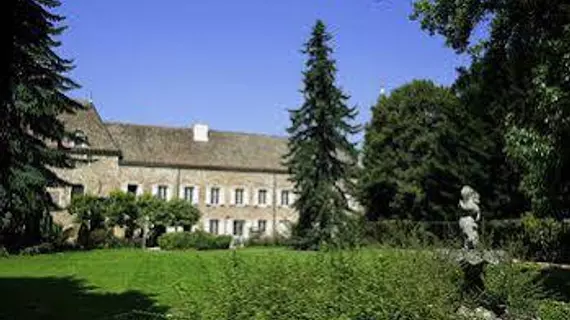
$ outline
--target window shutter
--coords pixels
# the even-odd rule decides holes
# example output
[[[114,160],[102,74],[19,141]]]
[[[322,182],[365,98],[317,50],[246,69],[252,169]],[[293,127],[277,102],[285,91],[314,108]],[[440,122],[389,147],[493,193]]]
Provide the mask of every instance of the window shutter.
[[[236,205],[235,200],[237,188],[235,187],[231,187],[230,190],[230,205]],[[221,198],[220,196],[220,203],[222,203]],[[220,195],[222,192],[223,191],[220,191]]]
[[[273,206],[273,190],[271,189],[266,189],[266,202],[265,206],[267,207],[269,206]]]
[[[210,186],[206,186],[205,199],[205,204],[209,205],[210,203],[211,205],[210,200],[211,188]]]
[[[167,200],[171,200],[173,197],[173,190],[172,190],[173,188],[169,185],[165,185],[166,187],[166,198]]]
[[[278,207],[282,207],[282,189],[277,189],[276,192],[276,206]]]
[[[220,187],[219,188],[219,204],[222,205],[225,203],[225,192],[224,188]]]
[[[253,188],[253,205],[256,206],[259,204],[258,198],[259,196],[259,189],[255,188],[254,190]]]
[[[249,205],[249,197],[248,188],[245,188],[244,186],[243,191],[243,205],[245,206]]]
[[[198,186],[194,186],[194,189],[192,197],[192,204],[197,205],[198,205],[199,201],[199,188]]]
[[[152,188],[152,194],[153,196],[157,196],[158,185],[157,187],[157,185],[153,185]]]

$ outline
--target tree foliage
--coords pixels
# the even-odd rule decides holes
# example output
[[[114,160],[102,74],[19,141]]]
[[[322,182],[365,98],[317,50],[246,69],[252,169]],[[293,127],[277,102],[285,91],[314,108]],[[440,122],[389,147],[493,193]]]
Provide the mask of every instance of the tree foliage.
[[[53,205],[51,199],[46,192],[46,186],[56,184],[66,184],[50,168],[71,168],[74,162],[60,142],[66,138],[79,139],[66,130],[58,117],[61,113],[77,111],[81,106],[66,96],[65,92],[79,86],[64,75],[72,69],[71,61],[61,58],[54,50],[61,44],[54,39],[65,30],[60,25],[64,17],[51,13],[60,3],[55,0],[7,0],[2,3],[3,38],[1,38],[4,55],[1,63],[0,84],[0,233],[6,242],[32,243],[40,241],[44,232],[51,222],[49,212]]]
[[[74,215],[77,221],[87,226],[91,230],[102,228],[104,228],[105,216],[105,199],[89,194],[81,195],[72,198],[70,206],[67,208],[69,213]]]
[[[523,173],[520,187],[532,200],[533,210],[542,215],[551,214],[568,207],[570,200],[568,193],[570,189],[570,151],[564,145],[570,136],[570,25],[570,5],[564,0],[530,1],[474,0],[470,1],[440,0],[416,0],[414,18],[420,20],[423,28],[432,34],[436,33],[444,36],[448,44],[459,53],[471,53],[473,61],[468,69],[463,70],[456,84],[457,90],[475,113],[484,116],[492,128],[491,137],[498,139],[497,147],[505,148],[510,158],[514,160]]]
[[[360,180],[361,202],[365,205],[367,215],[370,220],[376,220],[380,217],[391,217],[420,220],[438,220],[455,219],[457,203],[457,192],[463,184],[474,177],[480,165],[473,151],[475,141],[462,141],[469,132],[469,119],[462,115],[458,98],[447,88],[437,86],[430,81],[417,80],[396,89],[388,96],[381,96],[376,106],[372,108],[372,121],[367,125],[363,150],[363,173]]]
[[[118,226],[126,228],[126,237],[130,237],[139,225],[138,220],[139,222],[140,211],[137,205],[137,200],[134,194],[117,190],[110,193],[109,197],[105,200],[104,213],[108,226]]]
[[[304,101],[300,108],[290,111],[291,126],[287,130],[289,134],[289,154],[285,156],[287,166],[291,175],[297,197],[294,206],[299,212],[299,220],[293,231],[293,236],[302,239],[302,247],[317,246],[323,244],[333,246],[342,245],[342,236],[346,234],[348,205],[345,193],[352,185],[353,168],[356,163],[357,154],[354,144],[349,140],[349,136],[357,132],[359,127],[350,124],[356,115],[356,109],[347,106],[348,96],[337,87],[335,82],[336,66],[330,55],[333,51],[329,43],[333,37],[327,32],[323,21],[317,21],[312,31],[311,37],[305,45],[303,52],[307,57],[302,90]]]

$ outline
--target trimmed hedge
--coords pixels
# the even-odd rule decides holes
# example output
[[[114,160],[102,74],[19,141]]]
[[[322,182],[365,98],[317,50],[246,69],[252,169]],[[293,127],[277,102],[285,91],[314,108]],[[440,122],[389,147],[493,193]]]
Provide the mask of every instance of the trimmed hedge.
[[[168,233],[163,235],[158,238],[158,243],[161,249],[168,250],[193,249],[200,250],[228,249],[232,240],[232,236],[217,236],[201,231],[197,231],[195,232],[182,232]]]

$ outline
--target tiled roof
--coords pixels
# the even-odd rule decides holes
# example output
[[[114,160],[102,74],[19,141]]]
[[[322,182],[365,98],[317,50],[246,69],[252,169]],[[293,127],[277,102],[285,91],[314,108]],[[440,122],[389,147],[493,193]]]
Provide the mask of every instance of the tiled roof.
[[[78,101],[86,107],[84,110],[79,110],[73,113],[65,113],[60,116],[68,131],[72,131],[81,130],[87,137],[90,150],[119,152],[119,149],[103,123],[95,107],[90,102]]]
[[[202,167],[207,168],[223,168],[239,170],[270,171],[286,171],[282,163],[282,157],[287,151],[287,139],[282,137],[243,133],[226,132],[210,130],[208,142],[197,142],[193,140],[193,131],[191,127],[183,128],[164,127],[118,123],[105,123],[106,127],[123,154],[122,162],[145,165]]]

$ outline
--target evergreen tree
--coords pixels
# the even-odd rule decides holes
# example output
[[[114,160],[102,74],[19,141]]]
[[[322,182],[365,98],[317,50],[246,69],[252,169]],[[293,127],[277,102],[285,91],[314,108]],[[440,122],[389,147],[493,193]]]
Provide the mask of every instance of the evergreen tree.
[[[335,79],[336,70],[335,61],[329,57],[333,50],[328,44],[332,37],[326,30],[324,23],[319,20],[314,27],[310,38],[302,52],[308,56],[305,66],[303,96],[305,101],[300,108],[290,111],[291,125],[287,130],[289,134],[289,152],[285,157],[297,197],[293,207],[299,211],[299,219],[293,230],[293,236],[300,240],[299,247],[303,248],[316,247],[323,245],[334,247],[342,246],[347,243],[345,238],[350,236],[348,230],[350,225],[349,210],[346,194],[352,188],[357,155],[357,150],[348,137],[360,129],[350,123],[356,117],[356,109],[347,106],[348,97],[336,86]]]
[[[61,4],[55,0],[6,0],[2,2],[3,28],[2,47],[5,54],[2,61],[0,112],[0,236],[5,244],[26,244],[40,241],[47,228],[51,226],[49,211],[53,204],[45,188],[51,184],[65,184],[50,168],[68,168],[73,166],[74,162],[62,145],[62,141],[67,138],[78,141],[79,138],[66,131],[58,116],[63,113],[78,110],[82,106],[66,96],[65,92],[79,86],[64,75],[72,69],[71,61],[60,58],[54,49],[61,44],[53,38],[63,33],[64,27],[58,26],[64,17],[49,12]]]

